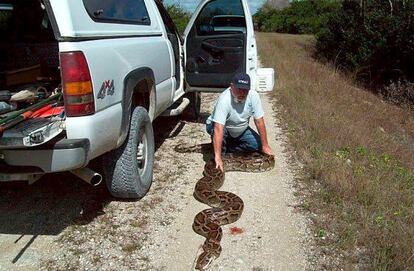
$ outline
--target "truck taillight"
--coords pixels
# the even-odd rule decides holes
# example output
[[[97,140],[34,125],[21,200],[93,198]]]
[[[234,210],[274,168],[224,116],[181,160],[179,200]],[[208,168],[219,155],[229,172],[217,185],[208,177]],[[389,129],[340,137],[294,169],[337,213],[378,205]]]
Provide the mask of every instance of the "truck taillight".
[[[73,52],[64,52],[60,53],[61,74],[62,78],[64,99],[65,103],[65,114],[70,117],[90,115],[95,113],[94,98],[91,77],[86,59],[83,53],[79,51]]]

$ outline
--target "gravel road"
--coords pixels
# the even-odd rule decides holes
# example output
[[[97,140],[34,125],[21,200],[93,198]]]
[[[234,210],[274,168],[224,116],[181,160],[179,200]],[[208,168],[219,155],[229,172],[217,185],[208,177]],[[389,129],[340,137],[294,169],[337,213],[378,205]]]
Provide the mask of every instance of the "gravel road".
[[[5,185],[0,183],[0,270],[191,270],[198,250],[204,239],[193,232],[191,226],[195,215],[207,207],[194,199],[192,195],[195,183],[202,175],[203,166],[208,156],[199,153],[179,154],[172,149],[178,144],[196,144],[210,142],[203,123],[212,107],[217,94],[202,94],[202,119],[197,122],[184,122],[178,119],[159,119],[155,124],[157,150],[153,185],[148,195],[140,201],[116,201],[109,196],[103,188],[93,189],[69,174],[52,175],[32,186],[21,184]],[[209,270],[307,270],[306,219],[292,207],[297,203],[292,185],[294,176],[284,153],[284,138],[267,95],[262,95],[270,144],[276,156],[276,167],[267,173],[226,173],[226,180],[222,190],[235,193],[242,198],[245,204],[243,215],[237,222],[223,227],[222,253]]]

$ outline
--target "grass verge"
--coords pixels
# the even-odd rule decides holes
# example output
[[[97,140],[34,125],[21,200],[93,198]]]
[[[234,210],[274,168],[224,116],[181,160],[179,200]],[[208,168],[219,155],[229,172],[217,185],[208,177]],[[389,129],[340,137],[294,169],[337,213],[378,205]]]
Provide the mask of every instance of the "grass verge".
[[[341,251],[341,258],[337,252],[327,256],[340,259],[342,267],[371,269],[376,270],[408,270],[414,266],[414,122],[413,113],[386,103],[371,93],[356,86],[351,80],[336,72],[334,68],[318,63],[312,57],[315,39],[311,36],[299,36],[264,33],[258,33],[259,52],[264,66],[275,68],[278,79],[275,91],[273,95],[276,108],[285,124],[289,140],[297,156],[305,166],[302,181],[302,186],[306,192],[304,208],[315,214],[314,229],[320,246],[330,248],[326,251]]]

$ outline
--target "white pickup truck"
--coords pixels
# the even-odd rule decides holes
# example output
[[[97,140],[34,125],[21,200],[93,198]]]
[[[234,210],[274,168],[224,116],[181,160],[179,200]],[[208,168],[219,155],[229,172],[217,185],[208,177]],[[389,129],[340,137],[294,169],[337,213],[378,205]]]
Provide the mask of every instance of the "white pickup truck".
[[[178,115],[186,108],[194,117],[200,110],[200,91],[221,91],[226,88],[235,73],[244,71],[251,75],[252,85],[256,87],[257,51],[252,19],[246,0],[202,0],[186,28],[183,39],[179,35],[173,22],[159,0],[0,0],[0,90],[11,95],[32,93],[35,98],[12,103],[7,97],[3,101],[23,111],[48,95],[61,95],[49,109],[61,108],[58,114],[26,114],[23,120],[10,122],[7,114],[0,116],[0,120],[8,129],[0,127],[0,181],[27,180],[32,183],[46,173],[69,171],[96,186],[102,179],[101,175],[87,167],[90,161],[98,157],[102,158],[104,175],[108,189],[113,196],[123,198],[141,198],[146,194],[152,182],[154,155],[154,140],[152,122],[158,115]],[[211,22],[214,17],[230,24],[215,29]],[[237,20],[226,20],[226,15],[233,19],[237,15]],[[170,108],[174,104],[178,104],[178,108]]]

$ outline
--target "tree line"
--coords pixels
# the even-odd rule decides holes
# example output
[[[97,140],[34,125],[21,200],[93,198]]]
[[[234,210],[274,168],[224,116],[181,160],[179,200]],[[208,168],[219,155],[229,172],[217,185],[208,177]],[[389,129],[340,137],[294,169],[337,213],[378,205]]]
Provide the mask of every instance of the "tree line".
[[[383,95],[398,103],[414,103],[414,71],[410,66],[414,63],[414,1],[410,0],[345,0],[341,1],[327,0],[294,0],[288,7],[280,10],[264,5],[254,16],[255,23],[259,31],[288,33],[295,34],[314,34],[316,38],[316,54],[320,59],[330,61],[343,70],[354,73],[355,77]]]

